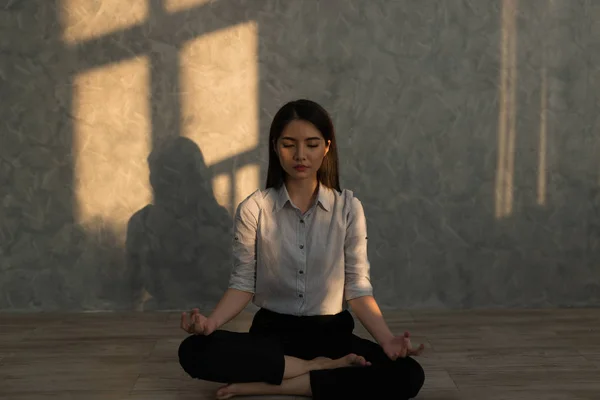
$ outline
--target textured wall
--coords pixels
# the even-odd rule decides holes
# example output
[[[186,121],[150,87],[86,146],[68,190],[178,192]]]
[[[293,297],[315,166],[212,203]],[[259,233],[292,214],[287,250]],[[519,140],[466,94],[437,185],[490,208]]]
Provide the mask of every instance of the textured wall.
[[[263,182],[266,168],[266,137],[271,117],[285,101],[304,96],[322,103],[333,114],[339,136],[343,186],[353,189],[363,201],[368,217],[373,282],[381,304],[396,307],[600,306],[600,121],[597,113],[600,89],[600,3],[582,0],[280,1],[179,0],[159,1],[82,0],[16,1],[0,9],[0,309],[173,309],[215,301],[227,283],[232,208]]]

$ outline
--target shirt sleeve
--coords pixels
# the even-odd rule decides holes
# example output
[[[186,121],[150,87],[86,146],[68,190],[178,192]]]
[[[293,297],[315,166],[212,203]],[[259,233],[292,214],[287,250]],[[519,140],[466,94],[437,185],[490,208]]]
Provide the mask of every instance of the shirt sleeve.
[[[233,263],[232,270],[229,281],[229,288],[231,288],[251,293],[255,293],[256,272],[256,241],[259,211],[258,203],[250,196],[240,204],[237,209],[234,221],[232,250],[233,256]]]
[[[353,197],[348,218],[344,247],[345,261],[345,299],[350,300],[356,298],[373,294],[373,289],[370,280],[370,265],[367,253],[367,229],[366,220],[362,204],[357,198]]]

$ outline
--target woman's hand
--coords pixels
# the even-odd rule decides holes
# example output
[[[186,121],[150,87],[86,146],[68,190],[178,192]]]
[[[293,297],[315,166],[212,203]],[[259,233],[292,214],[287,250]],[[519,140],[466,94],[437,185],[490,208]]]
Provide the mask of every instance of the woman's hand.
[[[410,334],[406,331],[403,336],[396,336],[389,340],[389,341],[382,344],[382,347],[385,353],[391,360],[395,360],[400,357],[403,358],[409,356],[417,356],[421,354],[424,350],[424,346],[422,343],[417,349],[413,349],[410,340]]]
[[[200,314],[199,309],[194,308],[188,318],[188,313],[184,312],[181,316],[181,328],[185,331],[190,334],[196,334],[203,335],[207,336],[214,332],[217,328],[217,323],[213,320],[204,316],[205,315]]]

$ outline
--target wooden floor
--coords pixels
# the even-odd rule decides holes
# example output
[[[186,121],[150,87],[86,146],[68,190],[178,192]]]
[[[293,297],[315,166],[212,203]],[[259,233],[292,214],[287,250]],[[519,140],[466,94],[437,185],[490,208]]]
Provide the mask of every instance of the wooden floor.
[[[426,370],[426,384],[417,399],[452,400],[456,399],[517,400],[531,399],[554,400],[600,399],[600,310],[562,310],[434,312],[388,312],[387,318],[392,328],[399,333],[410,329],[416,342],[424,342],[428,352],[419,359]],[[93,314],[0,314],[0,399],[103,399],[166,399],[213,399],[215,391],[219,385],[193,380],[182,372],[176,358],[178,345],[185,335],[178,327],[179,313],[145,313],[129,314],[97,313]],[[249,327],[252,314],[246,311],[228,325],[227,329],[243,331]],[[358,323],[357,333],[369,337]]]

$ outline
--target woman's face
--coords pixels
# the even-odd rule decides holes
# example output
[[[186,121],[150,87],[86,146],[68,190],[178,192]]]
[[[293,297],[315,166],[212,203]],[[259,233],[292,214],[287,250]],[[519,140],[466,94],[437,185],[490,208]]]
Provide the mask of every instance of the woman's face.
[[[309,122],[302,120],[294,120],[288,124],[275,144],[275,150],[278,155],[280,163],[287,175],[288,179],[298,180],[305,179],[316,179],[317,172],[329,150],[330,141],[326,142],[320,131],[313,125]]]

